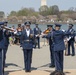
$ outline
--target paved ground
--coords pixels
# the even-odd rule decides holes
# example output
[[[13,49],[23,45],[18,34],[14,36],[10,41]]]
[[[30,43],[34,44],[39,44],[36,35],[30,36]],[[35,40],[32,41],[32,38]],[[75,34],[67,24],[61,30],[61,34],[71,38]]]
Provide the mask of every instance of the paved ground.
[[[30,73],[25,73],[23,69],[24,69],[24,66],[23,53],[22,49],[18,46],[13,45],[15,46],[9,46],[9,50],[8,48],[6,63],[7,67],[5,69],[5,75],[49,75],[53,70],[54,72],[54,68],[49,68],[50,59],[49,46],[45,45],[47,46],[43,46],[43,42],[41,45],[41,49],[37,49],[33,50],[33,54],[32,67],[32,72]],[[71,57],[73,56],[65,56],[64,59],[64,71],[66,75],[76,75],[76,56]]]

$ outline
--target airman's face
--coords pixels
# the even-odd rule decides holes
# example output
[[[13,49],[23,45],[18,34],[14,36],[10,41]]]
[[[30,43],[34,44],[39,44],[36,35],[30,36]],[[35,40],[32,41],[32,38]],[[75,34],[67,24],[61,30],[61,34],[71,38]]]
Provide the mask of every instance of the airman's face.
[[[4,26],[7,26],[7,23],[4,23]]]
[[[38,25],[35,26],[38,28]]]
[[[73,28],[71,27],[73,26],[69,26],[69,29]]]
[[[26,29],[30,29],[30,25],[26,25]]]
[[[55,30],[60,30],[60,27],[56,26],[55,25]]]
[[[52,29],[52,27],[49,27],[50,32]]]
[[[18,26],[19,27],[21,27],[20,23]]]

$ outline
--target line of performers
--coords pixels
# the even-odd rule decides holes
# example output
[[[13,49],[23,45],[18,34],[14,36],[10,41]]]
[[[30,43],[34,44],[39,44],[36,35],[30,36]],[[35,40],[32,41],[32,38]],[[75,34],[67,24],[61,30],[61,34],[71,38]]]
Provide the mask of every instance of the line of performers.
[[[63,66],[64,54],[65,46],[64,39],[65,37],[68,41],[68,51],[67,55],[70,55],[70,45],[72,48],[72,56],[76,55],[75,54],[74,44],[75,32],[73,28],[73,24],[69,24],[69,26],[68,31],[65,31],[61,30],[61,25],[59,24],[55,24],[55,28],[53,30],[53,25],[47,25],[48,29],[41,33],[41,29],[38,26],[38,24],[36,24],[36,29],[35,27],[33,31],[31,28],[31,23],[32,22],[28,21],[26,22],[25,22],[23,27],[21,31],[21,29],[19,30],[19,34],[16,35],[17,32],[13,29],[9,28],[6,27],[8,22],[1,22],[0,25],[0,75],[4,75],[4,71],[5,65],[6,55],[9,44],[9,38],[12,34],[13,35],[19,36],[20,42],[19,40],[20,44],[20,47],[24,48],[23,49],[24,56],[25,72],[31,72],[31,68],[32,58],[33,48],[37,48],[36,47],[38,43],[38,48],[40,48],[40,36],[41,36],[48,39],[49,41],[51,61],[50,67],[55,67],[55,71],[52,73],[49,75],[54,75],[53,73],[58,72],[62,72],[63,74]],[[20,27],[20,23],[18,26]],[[15,43],[17,41],[16,39]]]
[[[61,25],[59,24],[55,24],[55,28],[53,28],[53,25],[47,25],[48,28],[45,33],[44,31],[45,34],[43,34],[44,36],[43,37],[48,39],[49,43],[50,51],[50,58],[51,62],[49,67],[53,68],[54,67],[55,67],[55,71],[50,74],[51,75],[57,75],[55,74],[60,75],[64,75],[63,70],[64,65],[63,67],[64,63],[63,65],[64,61],[64,49],[65,51],[65,55],[68,56],[70,55],[75,56],[75,49],[74,45],[75,39],[75,30],[73,28],[73,24],[69,24],[69,27],[67,31],[63,30],[61,30]],[[72,55],[70,52],[70,46],[72,49]],[[49,32],[49,34],[47,30],[51,31]]]

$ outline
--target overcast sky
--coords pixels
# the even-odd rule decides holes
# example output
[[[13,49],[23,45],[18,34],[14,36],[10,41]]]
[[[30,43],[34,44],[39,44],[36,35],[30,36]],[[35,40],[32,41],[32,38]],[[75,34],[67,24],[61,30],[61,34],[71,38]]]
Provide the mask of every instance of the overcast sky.
[[[34,10],[38,10],[41,5],[41,0],[0,0],[0,11],[4,11],[6,14],[9,13],[11,13],[9,12],[13,10],[17,11],[23,7],[29,7],[27,8],[32,7],[36,9]],[[59,6],[60,10],[66,10],[70,8],[71,7],[76,7],[76,0],[47,0],[47,4],[48,6],[57,5]]]

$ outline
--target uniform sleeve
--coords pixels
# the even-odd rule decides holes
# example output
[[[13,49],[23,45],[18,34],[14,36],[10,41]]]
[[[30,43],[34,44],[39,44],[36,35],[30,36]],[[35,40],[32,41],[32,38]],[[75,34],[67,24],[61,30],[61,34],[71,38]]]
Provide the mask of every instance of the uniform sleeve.
[[[33,34],[34,36],[34,30],[30,29],[30,34]]]
[[[48,40],[51,36],[51,33],[50,33],[46,35],[41,36],[43,37],[41,38],[47,38]]]
[[[74,38],[75,36],[75,30],[73,29],[71,33],[71,38]]]
[[[20,38],[20,44],[22,45],[24,39],[24,35],[22,30]]]
[[[35,27],[33,30],[33,31],[35,35]]]
[[[55,33],[56,36],[60,35],[65,36],[72,34],[69,32],[64,32],[62,31],[58,33]]]
[[[3,30],[0,30],[0,42],[3,38]]]
[[[11,35],[11,31],[10,33],[7,29],[4,33],[5,38],[6,37],[10,37]]]

